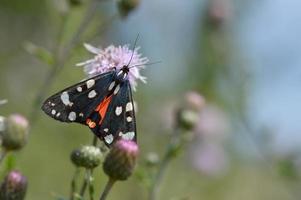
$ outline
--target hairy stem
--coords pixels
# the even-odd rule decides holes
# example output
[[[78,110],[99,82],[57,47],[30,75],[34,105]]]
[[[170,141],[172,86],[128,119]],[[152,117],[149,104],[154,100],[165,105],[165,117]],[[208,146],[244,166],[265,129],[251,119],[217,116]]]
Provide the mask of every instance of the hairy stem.
[[[116,181],[114,179],[110,178],[109,179],[101,195],[100,200],[105,200],[111,189]]]

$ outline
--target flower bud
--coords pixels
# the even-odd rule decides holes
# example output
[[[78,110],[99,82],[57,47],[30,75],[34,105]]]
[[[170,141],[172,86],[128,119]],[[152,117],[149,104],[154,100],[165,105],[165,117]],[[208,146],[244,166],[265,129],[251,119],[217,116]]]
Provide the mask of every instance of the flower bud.
[[[153,167],[157,165],[158,165],[158,164],[160,161],[158,154],[154,153],[155,152],[151,152],[147,154],[145,161],[146,161],[146,165],[149,167]]]
[[[104,171],[111,179],[116,180],[126,180],[132,173],[134,169],[138,155],[139,151],[137,144],[135,142],[128,140],[120,140],[115,143],[106,157],[103,165],[103,169]]]
[[[29,125],[27,119],[21,115],[17,114],[13,114],[8,117],[8,118],[4,119],[0,119],[0,130],[2,142],[2,146],[7,150],[18,150],[20,149],[26,144],[29,132]]]
[[[192,91],[185,93],[184,104],[186,105],[183,105],[189,109],[199,112],[200,111],[204,108],[205,104],[205,98],[203,96],[196,92]]]
[[[186,109],[188,110],[183,109],[178,112],[178,126],[185,130],[192,130],[194,128],[198,121],[199,117],[199,113],[196,112],[191,110]]]
[[[125,17],[132,11],[140,4],[140,0],[119,0],[118,3],[118,8],[121,16]]]
[[[207,19],[208,21],[213,27],[218,28],[220,27],[227,21],[232,17],[232,6],[230,1],[228,0],[211,0],[208,6],[207,11]]]
[[[177,115],[177,125],[178,127],[184,129],[182,130],[190,131],[194,128],[197,123],[199,119],[199,114],[200,112],[203,108],[205,104],[205,100],[203,96],[202,97],[199,93],[192,91],[185,94],[182,104],[178,110]]]
[[[90,169],[92,169],[98,166],[102,160],[102,154],[99,148],[98,148],[94,146],[84,146],[79,149],[75,149],[71,154],[71,160],[75,166],[76,165],[78,167],[82,167]]]
[[[20,172],[16,171],[11,171],[5,178],[1,185],[0,192],[0,199],[3,200],[22,200],[25,198],[27,187],[27,180]]]

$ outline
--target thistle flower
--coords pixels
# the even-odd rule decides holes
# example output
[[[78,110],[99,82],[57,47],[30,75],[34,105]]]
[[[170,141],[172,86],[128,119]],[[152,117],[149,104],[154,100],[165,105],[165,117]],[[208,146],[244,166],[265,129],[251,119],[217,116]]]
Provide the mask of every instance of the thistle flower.
[[[27,180],[20,172],[16,171],[11,171],[5,178],[1,185],[0,192],[0,199],[3,200],[22,200],[25,198],[27,187]]]
[[[219,144],[205,144],[201,145],[196,145],[191,153],[191,156],[192,166],[200,172],[205,175],[210,176],[215,176],[222,175],[227,170],[228,166],[228,159],[226,155],[225,151],[221,145]]]
[[[92,146],[84,146],[79,149],[75,149],[71,154],[71,160],[75,166],[76,165],[78,167],[83,167],[88,169],[92,169],[98,166],[102,160],[102,154],[99,148]]]
[[[103,166],[103,169],[106,174],[111,178],[109,179],[118,180],[126,180],[132,173],[136,163],[136,161],[138,154],[138,147],[136,143],[132,141],[128,140],[120,140],[115,143],[105,159]]]
[[[24,146],[26,144],[28,136],[29,130],[29,124],[26,118],[21,115],[17,114],[12,114],[14,115],[11,115],[7,118],[1,118],[0,121],[0,129],[3,131],[0,131],[2,142],[2,146],[7,150],[18,150]]]
[[[129,65],[129,67],[136,66],[131,68],[128,74],[128,78],[131,85],[134,90],[135,90],[137,83],[137,79],[145,83],[146,83],[146,77],[140,75],[140,69],[145,68],[145,64],[149,61],[146,57],[142,57],[142,55],[138,53],[139,47],[137,47],[133,50],[129,49],[129,45],[120,46],[114,47],[116,46],[111,45],[103,49],[94,47],[88,44],[84,44],[87,50],[94,54],[95,54],[94,58],[88,60],[84,62],[78,63],[77,66],[84,66],[84,72],[90,77],[103,73],[111,71],[115,68],[118,72],[124,65]]]

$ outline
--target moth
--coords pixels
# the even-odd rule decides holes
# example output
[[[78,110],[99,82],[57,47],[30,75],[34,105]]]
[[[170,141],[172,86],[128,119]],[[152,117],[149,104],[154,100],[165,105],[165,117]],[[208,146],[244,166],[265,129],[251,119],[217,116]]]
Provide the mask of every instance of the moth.
[[[134,106],[131,87],[128,77],[131,68],[129,64],[124,66],[120,69],[114,69],[108,72],[94,76],[62,90],[46,99],[42,106],[42,110],[48,115],[53,118],[60,121],[69,123],[73,122],[82,124],[89,127],[96,136],[102,140],[109,148],[116,140],[121,139],[131,140],[136,142],[137,136],[135,114]]]

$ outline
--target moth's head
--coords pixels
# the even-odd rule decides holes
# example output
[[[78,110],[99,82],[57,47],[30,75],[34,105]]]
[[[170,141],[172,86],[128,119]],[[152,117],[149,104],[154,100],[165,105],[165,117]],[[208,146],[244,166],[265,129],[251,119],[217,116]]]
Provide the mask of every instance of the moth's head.
[[[117,79],[121,81],[124,81],[128,79],[128,74],[130,70],[130,67],[128,65],[124,65],[117,73]]]

